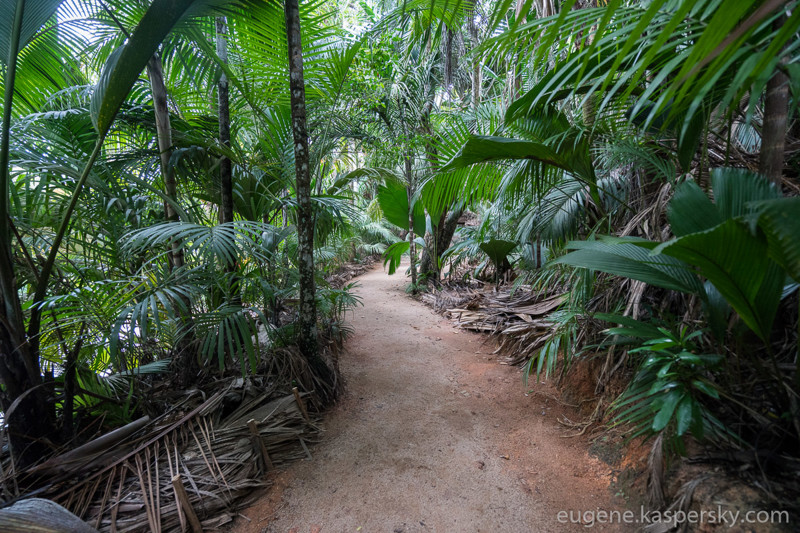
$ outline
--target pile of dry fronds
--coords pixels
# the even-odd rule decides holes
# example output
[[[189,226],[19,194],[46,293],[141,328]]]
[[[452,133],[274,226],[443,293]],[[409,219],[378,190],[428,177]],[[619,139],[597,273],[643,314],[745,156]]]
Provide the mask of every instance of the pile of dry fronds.
[[[509,364],[520,364],[527,360],[543,346],[554,324],[546,316],[564,303],[565,296],[561,294],[538,294],[524,288],[518,288],[512,292],[512,288],[503,288],[499,290],[490,285],[485,285],[481,290],[467,286],[450,285],[434,292],[423,294],[422,300],[439,312],[450,318],[457,327],[475,331],[485,332],[498,337],[499,346],[495,352],[507,356]]]
[[[270,387],[265,388],[250,379],[235,378],[208,398],[199,390],[191,391],[166,414],[153,421],[145,417],[25,471],[17,472],[6,463],[1,488],[4,500],[34,495],[55,501],[101,531],[119,532],[196,530],[198,522],[203,530],[214,529],[231,520],[235,511],[253,501],[259,489],[269,485],[266,473],[274,467],[308,455],[307,443],[317,439],[319,428],[307,412],[304,400],[299,392],[282,393]]]
[[[350,262],[342,265],[332,273],[326,276],[326,280],[333,288],[341,288],[352,279],[363,274],[369,270],[372,265],[379,259],[379,256],[369,256],[359,263]]]
[[[317,440],[320,430],[311,412],[317,412],[336,398],[339,383],[326,383],[315,374],[295,347],[281,347],[266,353],[257,373],[245,378],[238,375],[215,378],[209,374],[200,389],[174,391],[169,380],[152,385],[147,402],[136,411],[143,417],[120,428],[96,437],[82,445],[24,469],[17,468],[7,447],[0,457],[0,500],[6,505],[34,496],[55,501],[102,532],[208,531],[231,521],[237,510],[249,505],[270,482],[267,473],[275,467],[310,455],[307,444]],[[323,348],[327,359],[334,366],[339,346],[329,343]],[[0,434],[1,445],[6,434]]]

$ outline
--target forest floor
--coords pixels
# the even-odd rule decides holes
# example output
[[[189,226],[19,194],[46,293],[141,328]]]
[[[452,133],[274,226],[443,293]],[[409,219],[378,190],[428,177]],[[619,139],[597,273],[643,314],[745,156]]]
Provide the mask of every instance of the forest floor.
[[[568,437],[569,431],[557,422],[559,416],[581,419],[572,409],[556,402],[553,388],[546,384],[525,387],[519,368],[500,365],[492,354],[493,346],[484,336],[456,329],[446,320],[404,293],[407,280],[403,275],[387,276],[379,264],[359,278],[356,292],[365,304],[347,316],[356,333],[348,341],[340,362],[345,382],[345,394],[325,416],[323,441],[310,449],[314,459],[300,461],[275,476],[274,485],[258,503],[243,512],[230,531],[238,533],[443,532],[527,532],[586,531],[588,524],[561,523],[560,511],[624,511],[624,502],[611,491],[612,468],[589,454],[589,444],[584,437]],[[633,531],[634,525],[597,523],[596,528],[603,531]]]

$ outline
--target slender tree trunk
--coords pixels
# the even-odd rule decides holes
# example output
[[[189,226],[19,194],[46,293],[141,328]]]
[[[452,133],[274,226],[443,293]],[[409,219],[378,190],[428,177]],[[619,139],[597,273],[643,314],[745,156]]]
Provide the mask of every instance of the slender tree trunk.
[[[548,17],[554,15],[556,11],[555,6],[553,0],[536,0],[535,3],[538,18],[543,18]]]
[[[221,193],[220,222],[225,223],[233,222],[233,205],[232,172],[231,160],[227,156],[223,155],[220,162],[220,187]],[[218,84],[219,141],[222,148],[230,148],[231,144],[230,131],[229,86],[226,74],[222,72]],[[227,64],[227,23],[225,17],[216,17],[216,52],[222,62]]]
[[[0,381],[6,390],[0,391],[0,402],[8,429],[9,440],[17,466],[26,466],[37,461],[52,450],[48,443],[49,439],[57,439],[55,424],[54,398],[46,388],[41,372],[33,373],[27,369],[26,359],[32,355],[30,345],[26,343],[21,346],[11,339],[18,338],[18,332],[11,331],[0,321]],[[1,319],[10,318],[2,315]],[[35,364],[38,368],[38,357]]]
[[[47,449],[44,439],[54,431],[54,400],[44,390],[37,348],[38,342],[31,344],[26,333],[21,305],[18,297],[11,242],[11,228],[9,207],[10,189],[10,128],[21,23],[25,2],[17,0],[11,27],[12,31],[6,60],[2,124],[2,134],[0,138],[0,382],[5,390],[0,390],[0,401],[8,428],[9,440],[18,465],[24,466],[37,460]],[[9,409],[16,400],[17,404],[12,413]]]
[[[167,96],[167,91],[164,79],[162,63],[158,56],[154,55],[147,66],[147,71],[150,82],[154,105],[158,147],[160,155],[160,166],[167,200],[164,201],[164,211],[166,220],[176,222],[180,220],[175,204],[177,200],[177,186],[174,169],[170,167],[170,160],[173,152],[171,127]],[[180,240],[173,240],[171,244],[170,261],[170,267],[178,268],[184,265],[184,255]]]
[[[766,177],[780,188],[784,164],[785,142],[788,124],[789,98],[789,81],[782,69],[778,68],[767,83],[764,104],[764,114],[762,130],[762,141],[759,165],[759,172]],[[785,16],[774,23],[778,27],[782,27]]]
[[[300,292],[298,345],[301,352],[314,367],[321,369],[326,366],[319,356],[316,319],[317,314],[315,296],[314,239],[313,214],[311,200],[311,190],[309,148],[306,121],[305,87],[303,73],[303,64],[298,0],[286,0],[285,13],[288,43],[291,111],[295,158],[297,209],[299,292]]]
[[[234,219],[234,209],[232,175],[232,163],[229,157],[223,154],[220,161],[220,206],[219,219],[220,223],[232,223]],[[226,75],[223,70],[218,83],[218,107],[219,129],[219,141],[222,149],[231,149],[229,91],[229,83]],[[237,272],[238,261],[235,255],[225,266],[230,276],[228,291],[231,305],[241,305],[240,278]],[[227,52],[227,22],[225,17],[216,17],[216,52],[222,63],[227,64],[228,59]],[[235,248],[235,243],[230,243],[232,248]]]
[[[513,75],[512,84],[509,88],[510,97],[509,102],[513,101],[519,94],[522,84],[522,64],[523,56],[522,52],[517,52],[513,60]],[[518,25],[523,23],[521,21],[527,16],[527,12],[523,12],[526,2],[525,0],[517,0],[515,8],[515,16]]]
[[[24,2],[19,1],[16,8],[14,26],[15,30],[10,43],[9,58],[4,58],[12,63],[7,66],[4,83],[5,87],[2,127],[2,138],[0,142],[0,304],[2,304],[2,314],[0,322],[0,357],[0,375],[6,388],[5,392],[14,399],[26,389],[20,381],[25,381],[24,375],[29,366],[25,361],[31,355],[24,352],[28,346],[26,342],[22,311],[18,296],[11,241],[11,223],[9,207],[10,189],[10,127],[19,36],[17,20],[22,21]]]
[[[478,29],[475,20],[474,6],[468,18],[469,21],[468,26],[473,52],[472,65],[472,104],[474,109],[477,109],[480,103],[481,95],[481,61],[480,56],[473,53],[479,44]]]
[[[412,155],[410,151],[405,155],[405,171],[407,183],[407,195],[409,207],[409,230],[408,237],[410,248],[409,247],[410,263],[411,281],[414,288],[414,292],[416,292],[417,279],[416,260],[416,248],[414,228],[414,220],[412,203],[414,192],[414,181],[412,167]]]
[[[406,183],[407,195],[409,210],[408,209],[409,229],[407,236],[409,243],[410,268],[413,292],[416,293],[417,278],[416,259],[416,249],[414,229],[414,221],[412,203],[414,192],[414,179],[412,165],[413,151],[411,147],[412,138],[411,131],[405,117],[405,101],[399,98],[397,100],[403,137],[402,139],[406,146],[404,158],[404,171]]]
[[[445,50],[444,57],[444,79],[445,89],[449,95],[451,88],[453,81],[452,77],[453,75],[454,67],[453,46],[454,34],[452,30],[448,28],[445,33],[445,39],[444,46]]]
[[[84,342],[84,336],[86,327],[86,323],[82,323],[80,329],[79,338],[72,350],[67,353],[64,369],[64,397],[62,407],[62,434],[64,442],[69,442],[74,436],[75,432],[73,416],[74,416],[74,402],[77,377],[77,361]]]
[[[164,205],[165,218],[171,222],[179,222],[180,218],[175,206],[178,200],[176,179],[174,170],[170,165],[173,148],[170,117],[168,107],[167,90],[164,80],[163,67],[159,56],[155,54],[148,64],[147,69],[154,105],[157,139],[160,156],[160,165],[166,198]],[[175,348],[178,352],[174,360],[179,384],[186,386],[193,385],[199,369],[194,348],[194,325],[191,312],[191,302],[188,296],[182,295],[180,302],[185,309],[180,314],[181,325],[185,333]],[[170,269],[183,267],[185,263],[182,241],[174,239],[170,242],[169,263]]]

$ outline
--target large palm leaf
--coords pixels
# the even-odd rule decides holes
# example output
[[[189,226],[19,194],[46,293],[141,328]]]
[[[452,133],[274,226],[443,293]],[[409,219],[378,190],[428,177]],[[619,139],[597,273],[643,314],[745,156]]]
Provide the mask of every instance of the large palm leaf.
[[[639,119],[646,125],[676,124],[682,165],[686,166],[696,148],[702,124],[716,106],[724,109],[738,105],[743,96],[747,95],[751,114],[764,87],[781,61],[795,63],[799,44],[793,37],[800,26],[800,16],[794,2],[748,0],[731,4],[709,0],[698,2],[663,0],[630,6],[618,0],[600,8],[569,11],[575,1],[568,2],[558,16],[533,21],[509,30],[488,45],[497,51],[506,50],[518,41],[539,43],[532,64],[547,66],[533,87],[510,107],[509,119],[518,118],[543,103],[575,98],[585,101],[598,98],[598,109],[606,109],[613,100],[630,103],[629,116]],[[785,13],[790,14],[782,24],[776,23]]]
[[[787,273],[770,255],[789,267],[791,263],[784,260],[795,253],[793,242],[786,239],[787,222],[796,217],[796,203],[775,204],[780,194],[776,187],[758,175],[735,169],[716,169],[712,176],[714,200],[713,204],[696,184],[688,182],[681,185],[670,204],[669,216],[676,238],[660,243],[637,239],[608,239],[569,243],[573,251],[555,262],[626,276],[652,285],[695,294],[706,300],[711,293],[702,287],[697,274],[704,276],[739,315],[744,323],[764,340],[768,341]],[[760,220],[756,210],[759,205],[766,206],[770,214],[763,222],[772,239],[747,224],[752,220]]]

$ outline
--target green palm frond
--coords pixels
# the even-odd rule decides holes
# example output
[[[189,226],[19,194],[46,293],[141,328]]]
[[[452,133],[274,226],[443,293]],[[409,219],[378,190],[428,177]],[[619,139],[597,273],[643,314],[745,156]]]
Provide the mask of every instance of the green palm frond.
[[[535,205],[534,208],[525,212],[519,224],[516,237],[521,242],[532,242],[537,235],[546,240],[557,240],[566,239],[574,235],[581,220],[586,215],[585,210],[588,193],[586,185],[566,175],[560,182],[548,190]]]
[[[616,0],[601,8],[569,11],[570,2],[559,15],[522,24],[493,39],[487,46],[496,52],[506,52],[520,42],[539,42],[532,63],[549,66],[531,89],[509,107],[508,120],[519,118],[542,104],[574,99],[584,102],[597,97],[597,108],[603,110],[615,101],[629,103],[628,117],[641,121],[644,126],[676,124],[680,148],[693,154],[698,139],[695,125],[708,119],[710,109],[737,106],[742,97],[749,93],[749,114],[753,112],[764,86],[781,61],[794,62],[800,43],[791,37],[800,27],[800,15],[794,7],[796,3],[744,1],[729,5],[709,0],[698,2],[677,2],[661,0],[633,7]],[[781,25],[774,23],[785,13],[791,13]]]
[[[204,262],[210,264],[229,264],[236,263],[242,250],[247,250],[248,254],[260,260],[268,260],[258,245],[264,233],[270,233],[275,230],[270,225],[252,221],[236,221],[212,226],[180,222],[170,222],[156,225],[132,232],[124,239],[123,248],[127,253],[136,254],[152,250],[165,249],[166,244],[175,240],[181,241],[189,255],[195,254]]]
[[[267,320],[261,311],[255,308],[246,308],[239,305],[225,304],[208,312],[198,314],[195,318],[196,335],[200,341],[200,355],[209,361],[216,360],[220,369],[225,368],[226,356],[238,361],[242,373],[255,372],[260,356],[258,340],[258,329],[256,319],[266,324]]]

